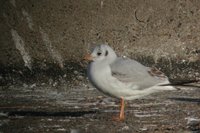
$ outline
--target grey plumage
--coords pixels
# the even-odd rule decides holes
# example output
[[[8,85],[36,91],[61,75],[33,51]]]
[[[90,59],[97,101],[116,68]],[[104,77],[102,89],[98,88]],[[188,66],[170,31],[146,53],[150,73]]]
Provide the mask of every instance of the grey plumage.
[[[150,87],[156,84],[163,83],[163,82],[168,80],[168,79],[165,75],[165,77],[154,76],[150,74],[152,68],[146,67],[138,62],[134,60],[128,59],[130,58],[125,58],[119,57],[110,65],[112,73],[112,76],[116,77],[118,79],[123,82],[131,82],[135,84],[140,86],[139,89],[144,89],[148,87]]]

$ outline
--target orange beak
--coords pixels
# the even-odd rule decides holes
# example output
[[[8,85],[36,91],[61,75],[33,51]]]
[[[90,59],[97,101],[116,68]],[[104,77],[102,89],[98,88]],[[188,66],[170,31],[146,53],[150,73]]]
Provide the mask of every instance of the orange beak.
[[[94,58],[90,55],[92,54],[86,54],[83,59],[85,60],[92,61],[93,59]]]

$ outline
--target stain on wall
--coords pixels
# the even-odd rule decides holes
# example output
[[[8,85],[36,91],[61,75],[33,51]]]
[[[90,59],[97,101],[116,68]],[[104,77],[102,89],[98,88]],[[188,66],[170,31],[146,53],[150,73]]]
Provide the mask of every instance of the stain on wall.
[[[24,41],[15,30],[11,29],[11,34],[15,45],[17,50],[19,50],[20,53],[22,57],[24,62],[24,66],[28,67],[31,71],[32,66],[31,59],[31,58],[29,54],[25,49],[25,45]]]

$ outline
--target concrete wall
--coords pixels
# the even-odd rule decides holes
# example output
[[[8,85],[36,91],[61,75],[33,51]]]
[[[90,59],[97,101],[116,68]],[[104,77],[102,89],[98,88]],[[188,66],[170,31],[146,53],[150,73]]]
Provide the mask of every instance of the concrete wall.
[[[48,64],[54,64],[59,67],[64,68],[68,61],[79,62],[88,48],[97,43],[107,43],[113,47],[119,55],[125,55],[138,60],[147,65],[152,65],[159,66],[171,76],[170,72],[180,75],[184,74],[187,77],[189,73],[193,77],[199,77],[200,47],[200,1],[196,0],[146,0],[56,0],[0,0],[0,7],[0,58],[1,70],[5,69],[9,67],[16,68],[24,68],[33,69],[36,65],[40,68],[48,67]]]

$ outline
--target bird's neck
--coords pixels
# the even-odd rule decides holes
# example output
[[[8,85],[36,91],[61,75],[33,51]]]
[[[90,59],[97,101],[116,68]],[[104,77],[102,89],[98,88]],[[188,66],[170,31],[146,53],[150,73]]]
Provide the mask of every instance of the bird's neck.
[[[92,73],[96,73],[100,74],[100,73],[104,74],[108,74],[111,73],[110,66],[110,65],[105,63],[99,62],[92,62],[90,65],[90,71],[91,69]]]

